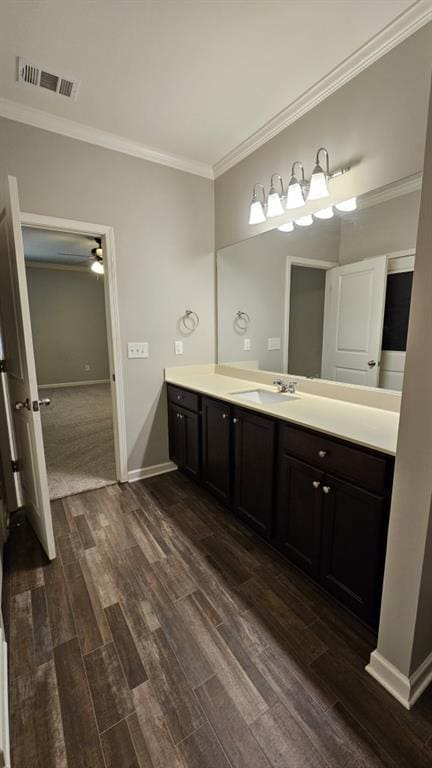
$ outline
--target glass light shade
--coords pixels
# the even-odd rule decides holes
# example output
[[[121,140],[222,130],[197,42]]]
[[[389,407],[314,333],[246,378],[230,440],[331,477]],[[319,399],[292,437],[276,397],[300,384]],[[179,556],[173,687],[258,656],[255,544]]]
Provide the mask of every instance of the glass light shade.
[[[295,224],[305,227],[305,226],[309,226],[313,224],[313,219],[311,214],[306,214],[308,215],[303,216],[298,219],[295,220]]]
[[[98,257],[102,257],[103,255],[103,251],[101,247],[98,247],[94,249],[93,253]]]
[[[336,204],[336,208],[341,211],[344,212],[348,212],[356,210],[357,206],[357,201],[356,197],[352,197],[352,198],[346,200],[341,202],[341,203]]]
[[[313,214],[316,218],[325,220],[326,219],[331,219],[334,215],[333,208],[334,207],[330,206],[316,212]]]
[[[286,232],[285,233],[294,231],[294,225],[292,222],[288,222],[288,223],[278,226],[277,229],[282,232]]]
[[[91,270],[97,274],[104,274],[104,267],[102,262],[97,260],[96,260],[92,263],[91,268]]]
[[[257,200],[253,200],[250,206],[250,210],[249,223],[251,225],[265,222],[266,218],[263,207],[262,203]]]
[[[289,183],[287,193],[286,209],[293,209],[301,207],[305,205],[305,201],[303,195],[301,185],[295,177],[292,177]]]
[[[308,197],[308,201],[321,199],[327,197],[329,194],[326,175],[320,165],[316,165],[314,169],[311,177],[309,190]]]
[[[268,195],[267,206],[267,217],[269,218],[277,216],[283,214],[283,208],[280,196],[275,190]]]

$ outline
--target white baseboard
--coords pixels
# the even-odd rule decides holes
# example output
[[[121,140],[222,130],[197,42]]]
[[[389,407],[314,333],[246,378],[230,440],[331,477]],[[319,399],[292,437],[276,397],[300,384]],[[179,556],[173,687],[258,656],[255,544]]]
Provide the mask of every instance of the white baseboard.
[[[170,461],[164,463],[132,470],[128,472],[128,482],[132,483],[142,479],[166,473],[173,471],[177,469],[177,465]]]
[[[370,661],[365,670],[375,679],[408,710],[412,708],[425,689],[432,681],[432,652],[423,662],[412,675],[408,677],[404,675],[392,664],[376,650],[371,654]]]
[[[80,381],[66,382],[51,384],[44,384],[38,385],[38,389],[52,389],[73,387],[86,385],[105,384],[111,381],[108,379],[104,379],[100,380],[90,380]]]

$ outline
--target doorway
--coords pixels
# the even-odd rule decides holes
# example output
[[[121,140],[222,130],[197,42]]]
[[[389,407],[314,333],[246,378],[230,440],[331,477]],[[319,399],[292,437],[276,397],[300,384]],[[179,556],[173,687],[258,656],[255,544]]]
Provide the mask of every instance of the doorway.
[[[120,348],[112,229],[103,227],[23,214],[21,219],[34,351],[48,479],[50,500],[55,499],[127,480],[123,393],[120,363]]]

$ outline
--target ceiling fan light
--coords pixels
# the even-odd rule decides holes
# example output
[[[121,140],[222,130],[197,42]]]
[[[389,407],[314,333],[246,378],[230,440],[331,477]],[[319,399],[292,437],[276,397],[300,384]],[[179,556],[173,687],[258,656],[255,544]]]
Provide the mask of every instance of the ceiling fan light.
[[[277,229],[282,232],[287,233],[294,231],[294,226],[293,222],[288,222],[288,223],[278,226]]]
[[[296,224],[303,227],[309,226],[313,224],[313,218],[311,214],[307,214],[295,220],[295,224]]]
[[[356,197],[353,197],[336,204],[336,208],[340,211],[344,212],[348,212],[356,210],[357,206],[357,201]]]
[[[103,261],[95,259],[97,260],[94,260],[91,266],[91,269],[94,273],[102,275],[104,274],[104,267],[102,262]]]
[[[329,206],[318,211],[313,214],[314,216],[315,217],[322,220],[331,219],[334,215],[333,207]]]

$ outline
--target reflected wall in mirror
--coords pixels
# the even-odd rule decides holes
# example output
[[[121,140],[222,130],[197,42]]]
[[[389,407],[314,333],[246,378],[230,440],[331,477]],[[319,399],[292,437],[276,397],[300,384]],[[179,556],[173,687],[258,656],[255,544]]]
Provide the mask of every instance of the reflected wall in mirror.
[[[356,210],[349,212],[334,211],[333,217],[325,220],[313,217],[312,226],[296,226],[291,233],[275,229],[220,250],[217,255],[218,287],[218,359],[220,363],[243,363],[249,367],[297,376],[322,378],[355,384],[401,390],[402,386],[421,189],[421,174],[359,197]]]

